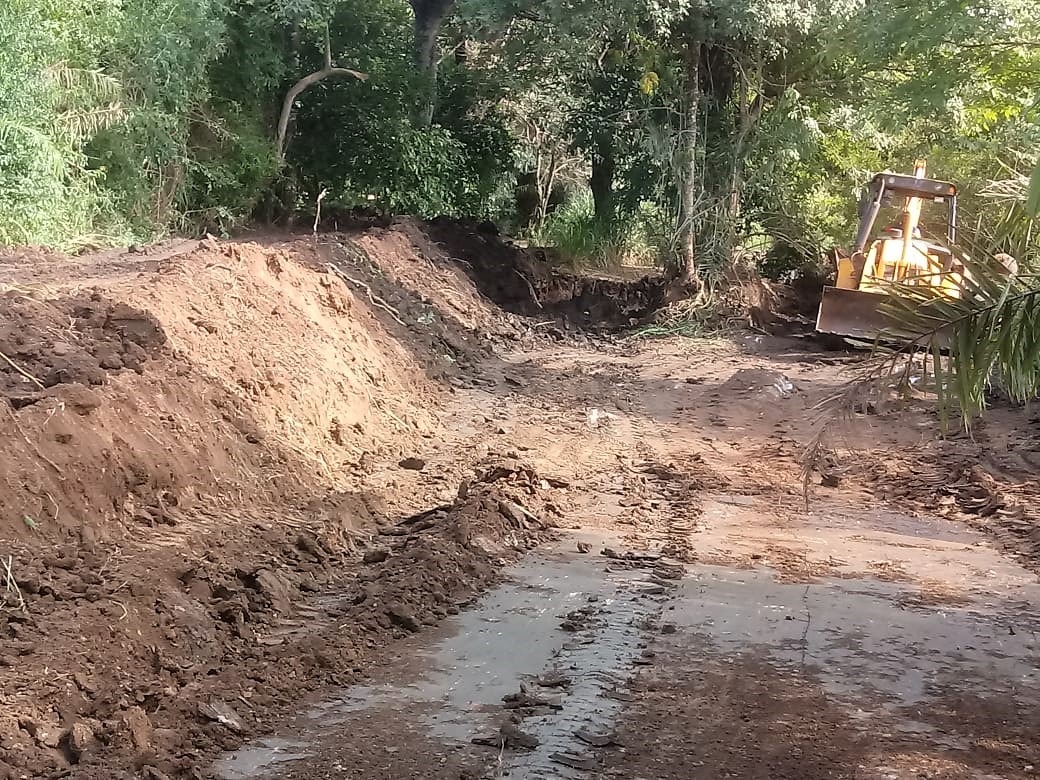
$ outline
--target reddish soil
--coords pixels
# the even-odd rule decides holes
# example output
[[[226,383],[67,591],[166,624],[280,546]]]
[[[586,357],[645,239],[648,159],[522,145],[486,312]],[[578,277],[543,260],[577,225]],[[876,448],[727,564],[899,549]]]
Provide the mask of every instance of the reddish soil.
[[[873,494],[882,500],[921,513],[958,519],[992,533],[1002,547],[1030,564],[1040,560],[1040,490],[1040,426],[1035,419],[1027,419],[1024,410],[1004,407],[993,410],[989,417],[977,423],[972,436],[960,435],[944,440],[933,440],[911,453],[893,452],[870,468],[867,475]]]
[[[552,521],[542,522],[553,488],[515,458],[473,453],[424,487],[409,484],[424,464],[413,453],[428,450],[439,435],[438,412],[452,385],[434,381],[456,376],[490,351],[490,339],[515,338],[529,331],[443,271],[440,291],[425,289],[431,279],[414,224],[373,235],[252,244],[182,242],[137,254],[73,257],[36,253],[4,255],[5,308],[0,318],[0,391],[8,400],[0,427],[0,537],[5,565],[0,616],[0,777],[42,776],[117,777],[144,766],[155,776],[193,776],[205,755],[234,744],[310,687],[354,679],[379,647],[453,612],[498,575],[502,561],[544,535]],[[234,728],[219,720],[224,706],[236,711]],[[368,260],[364,245],[379,253],[383,268]]]
[[[923,584],[906,609],[958,606],[964,595],[913,560],[844,560],[855,535],[844,535],[837,556],[809,536],[798,461],[813,432],[813,405],[840,385],[846,356],[796,342],[739,334],[734,341],[618,342],[613,331],[645,317],[673,294],[659,280],[588,280],[553,271],[536,254],[472,226],[406,221],[314,237],[267,237],[255,243],[178,241],[136,252],[71,257],[30,251],[0,255],[4,307],[0,314],[0,406],[0,777],[201,778],[217,753],[275,728],[308,691],[354,682],[499,580],[508,562],[566,526],[618,531],[628,548],[745,571],[768,567],[784,585],[863,575],[888,583]],[[645,746],[600,762],[601,777],[845,777],[864,754],[857,735],[813,679],[777,680],[762,658],[702,658],[699,647],[664,644],[625,721],[627,743]],[[973,439],[939,440],[935,417],[921,404],[908,412],[857,416],[845,431],[856,452],[838,447],[813,481],[813,498],[832,518],[877,501],[929,518],[981,526],[1035,563],[1038,444],[1021,409],[1000,409]],[[436,742],[417,732],[398,746],[378,742],[379,724],[369,724],[372,742],[342,752],[376,777],[468,777],[463,757],[445,752],[435,772],[407,751],[437,751]],[[704,514],[709,498],[718,493],[753,504],[716,536]],[[692,736],[707,747],[697,766],[679,761]],[[999,732],[996,710],[976,717],[979,734]],[[946,716],[954,720],[972,707],[951,698]],[[1011,730],[1018,758],[1030,756],[1021,733]],[[966,766],[1007,769],[991,756]],[[301,777],[336,777],[329,764]],[[898,771],[925,771],[908,758]]]

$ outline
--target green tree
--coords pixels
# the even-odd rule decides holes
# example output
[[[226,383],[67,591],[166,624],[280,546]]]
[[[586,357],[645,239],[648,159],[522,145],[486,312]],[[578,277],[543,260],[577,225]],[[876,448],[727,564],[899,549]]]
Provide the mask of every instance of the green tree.
[[[111,5],[76,2],[51,6],[31,0],[14,0],[0,8],[0,243],[40,243],[70,246],[93,243],[96,231],[123,231],[106,198],[104,172],[90,168],[86,145],[96,133],[126,122],[122,83],[101,68],[97,39],[77,33],[73,24],[83,13],[107,22],[111,17]]]

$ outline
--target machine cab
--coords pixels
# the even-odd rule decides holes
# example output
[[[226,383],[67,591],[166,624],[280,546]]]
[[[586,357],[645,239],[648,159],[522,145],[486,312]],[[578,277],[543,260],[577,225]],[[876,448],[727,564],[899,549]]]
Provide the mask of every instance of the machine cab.
[[[860,212],[860,224],[851,255],[837,256],[837,278],[834,286],[825,286],[817,319],[817,331],[853,339],[874,341],[883,332],[897,327],[882,310],[893,283],[926,286],[948,297],[960,297],[965,268],[940,240],[929,240],[929,231],[922,229],[922,210],[927,207],[926,215],[930,226],[944,220],[946,242],[951,246],[956,242],[957,188],[953,183],[926,178],[925,162],[918,159],[913,175],[882,173],[872,178]],[[884,230],[875,230],[884,209],[885,213]]]
[[[871,181],[861,217],[861,224],[851,256],[839,259],[836,288],[882,293],[887,283],[917,284],[943,288],[951,296],[959,295],[959,285],[953,275],[962,270],[947,247],[922,237],[921,217],[924,204],[938,204],[945,207],[945,233],[947,241],[951,243],[956,239],[956,209],[957,187],[952,183],[924,178],[924,162],[918,160],[914,176],[889,173],[878,174]],[[897,218],[877,237],[872,239],[878,218],[885,206],[899,208]]]

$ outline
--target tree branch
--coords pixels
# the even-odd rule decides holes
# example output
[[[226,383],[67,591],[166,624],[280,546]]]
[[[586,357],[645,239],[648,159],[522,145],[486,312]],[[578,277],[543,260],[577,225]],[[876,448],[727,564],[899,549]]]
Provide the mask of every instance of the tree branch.
[[[329,77],[349,77],[364,81],[368,79],[368,75],[353,69],[338,67],[333,64],[331,45],[328,25],[325,27],[325,55],[323,68],[300,79],[287,93],[284,99],[277,129],[276,140],[276,154],[279,165],[283,164],[289,124],[296,99],[304,91],[311,86]]]
[[[1019,48],[1036,49],[1040,49],[1040,39],[1034,40],[1027,39],[1019,40],[998,40],[972,43],[943,39],[940,43],[951,47],[965,49],[984,49],[988,50],[995,49]]]

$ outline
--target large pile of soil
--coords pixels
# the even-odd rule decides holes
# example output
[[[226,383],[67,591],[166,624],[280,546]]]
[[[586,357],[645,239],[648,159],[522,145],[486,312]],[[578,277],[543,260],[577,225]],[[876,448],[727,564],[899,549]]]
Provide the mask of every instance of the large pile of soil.
[[[112,777],[141,770],[153,777],[190,775],[209,752],[235,743],[305,687],[356,677],[368,656],[395,635],[415,631],[451,612],[496,576],[502,556],[543,534],[551,486],[517,462],[477,453],[444,481],[466,477],[456,500],[443,503],[386,474],[423,465],[409,455],[441,434],[439,408],[455,386],[480,380],[474,370],[499,345],[565,338],[572,324],[622,327],[662,301],[662,284],[652,278],[632,284],[585,281],[557,272],[528,251],[459,223],[404,220],[358,231],[251,243],[178,241],[133,252],[70,257],[36,250],[1,255],[0,401],[0,581],[0,777],[61,775],[74,765],[78,777]],[[300,614],[310,594],[327,592],[321,611]],[[378,493],[365,488],[375,473]]]
[[[0,777],[63,776],[74,766],[76,777],[189,777],[212,751],[235,744],[307,687],[355,678],[382,644],[450,614],[497,575],[502,557],[540,537],[550,486],[518,463],[475,453],[459,473],[476,468],[454,501],[436,503],[387,476],[379,495],[359,487],[372,472],[412,468],[408,455],[440,432],[439,407],[459,378],[498,342],[540,338],[529,321],[503,312],[469,281],[469,273],[414,221],[361,233],[249,243],[179,242],[131,254],[72,257],[27,251],[0,256],[3,302],[0,324],[0,561]],[[327,591],[320,612],[300,613],[300,605]]]
[[[12,401],[0,434],[4,452],[0,512],[2,536],[23,539],[74,539],[84,532],[104,539],[139,524],[176,523],[176,515],[198,504],[247,501],[252,506],[303,498],[345,484],[339,475],[371,456],[429,430],[433,419],[423,397],[434,391],[423,382],[424,364],[386,331],[337,276],[302,265],[282,250],[250,245],[204,243],[190,252],[156,260],[144,259],[132,271],[87,267],[83,276],[72,260],[44,274],[31,267],[13,269],[32,280],[8,291],[0,331],[2,393]]]

